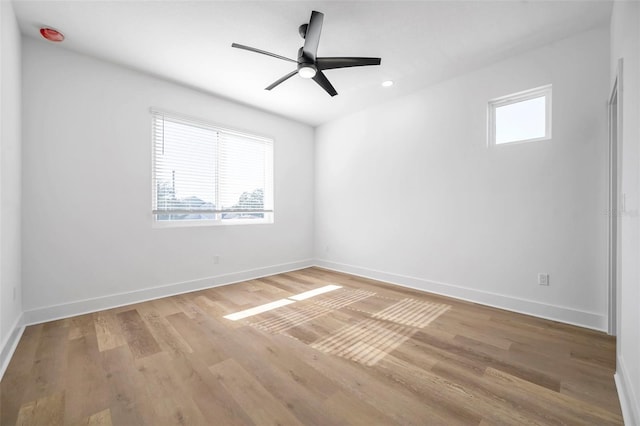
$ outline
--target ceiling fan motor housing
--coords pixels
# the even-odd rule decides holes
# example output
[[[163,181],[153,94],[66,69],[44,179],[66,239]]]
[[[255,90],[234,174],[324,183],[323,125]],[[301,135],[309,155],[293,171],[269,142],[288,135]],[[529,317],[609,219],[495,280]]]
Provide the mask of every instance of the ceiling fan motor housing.
[[[304,54],[303,47],[300,47],[298,52],[298,56],[297,60],[298,64],[298,68],[301,65],[305,66],[310,65],[312,65],[316,62],[311,58],[310,58]]]
[[[308,28],[308,24],[305,23],[305,24],[300,25],[300,26],[298,30],[300,35],[304,40],[306,37],[307,30]]]
[[[314,60],[305,55],[303,51],[303,47],[301,47],[298,52],[297,67],[298,73],[301,77],[306,78],[313,78],[317,72],[317,68]]]

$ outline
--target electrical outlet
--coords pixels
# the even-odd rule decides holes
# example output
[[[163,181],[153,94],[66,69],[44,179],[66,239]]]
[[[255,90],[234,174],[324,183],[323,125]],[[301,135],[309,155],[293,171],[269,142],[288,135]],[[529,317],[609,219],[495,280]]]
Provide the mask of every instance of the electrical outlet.
[[[544,286],[549,286],[549,274],[539,273],[538,276],[538,284]]]
[[[220,260],[220,256],[216,255],[214,256],[213,257],[213,264],[219,264]]]

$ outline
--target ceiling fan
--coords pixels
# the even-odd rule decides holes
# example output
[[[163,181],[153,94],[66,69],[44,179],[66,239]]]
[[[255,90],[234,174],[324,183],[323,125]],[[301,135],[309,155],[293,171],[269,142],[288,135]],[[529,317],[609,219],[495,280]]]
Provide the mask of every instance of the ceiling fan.
[[[297,69],[284,76],[265,88],[265,90],[271,90],[296,74],[305,79],[312,79],[326,91],[329,95],[334,96],[338,94],[323,72],[325,70],[352,67],[375,65],[380,65],[382,58],[356,57],[317,57],[317,53],[324,16],[324,14],[316,11],[312,11],[309,24],[302,24],[299,28],[299,33],[304,40],[304,45],[299,49],[297,61],[292,59],[266,51],[232,42],[232,47],[246,50],[262,54],[298,64]]]

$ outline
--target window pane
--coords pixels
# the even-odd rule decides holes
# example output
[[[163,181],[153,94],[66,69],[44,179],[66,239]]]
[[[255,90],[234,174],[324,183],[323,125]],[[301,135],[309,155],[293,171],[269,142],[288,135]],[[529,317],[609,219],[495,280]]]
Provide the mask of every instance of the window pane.
[[[171,121],[165,118],[160,150],[156,155],[157,210],[213,210],[215,206],[215,144],[217,136],[217,132],[211,130]],[[204,214],[188,212],[158,215],[158,220],[179,220],[214,219],[214,214],[208,213]]]
[[[220,165],[219,178],[221,183],[220,188],[220,201],[223,209],[240,210],[264,210],[265,172],[266,146],[264,142],[235,137],[230,139],[222,137],[220,143]],[[264,218],[264,213],[240,212],[223,213],[222,220],[239,219]]]
[[[153,209],[156,220],[165,222],[206,220],[229,223],[250,220],[271,223],[273,218],[273,140],[217,128],[204,123],[153,112],[154,151],[153,176]]]
[[[495,143],[498,144],[546,137],[546,125],[545,118],[546,96],[539,97],[495,108]]]

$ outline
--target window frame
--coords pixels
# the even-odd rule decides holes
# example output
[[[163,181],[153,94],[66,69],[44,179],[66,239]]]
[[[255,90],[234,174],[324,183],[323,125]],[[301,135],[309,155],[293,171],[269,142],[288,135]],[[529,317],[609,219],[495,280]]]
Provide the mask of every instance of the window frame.
[[[527,90],[493,99],[488,102],[488,120],[487,143],[489,147],[504,146],[547,140],[552,139],[552,84],[546,85]],[[545,96],[545,135],[541,137],[525,139],[500,143],[496,143],[496,109],[502,107]]]
[[[275,138],[259,135],[244,131],[225,127],[209,121],[191,116],[162,109],[151,107],[149,110],[151,118],[150,122],[151,128],[151,205],[150,213],[152,220],[152,227],[159,228],[214,226],[257,225],[274,224],[275,220]],[[154,121],[157,115],[165,116],[184,123],[214,131],[263,141],[270,144],[270,154],[271,158],[269,164],[270,174],[265,182],[265,204],[270,204],[271,208],[264,211],[264,217],[260,219],[222,219],[223,212],[215,213],[216,219],[159,220],[157,212],[154,208],[156,193],[156,138]]]

